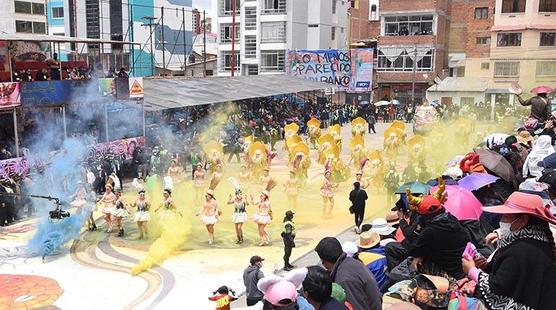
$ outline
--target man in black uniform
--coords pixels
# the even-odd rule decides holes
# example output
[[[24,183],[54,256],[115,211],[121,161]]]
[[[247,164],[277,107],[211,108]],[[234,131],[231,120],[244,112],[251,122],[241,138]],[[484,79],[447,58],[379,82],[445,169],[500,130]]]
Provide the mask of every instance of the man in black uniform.
[[[284,244],[284,270],[289,271],[296,267],[291,265],[289,261],[292,251],[295,246],[294,240],[296,235],[295,225],[293,221],[294,213],[290,210],[285,213],[285,216],[283,221],[284,227],[283,231],[281,234]]]

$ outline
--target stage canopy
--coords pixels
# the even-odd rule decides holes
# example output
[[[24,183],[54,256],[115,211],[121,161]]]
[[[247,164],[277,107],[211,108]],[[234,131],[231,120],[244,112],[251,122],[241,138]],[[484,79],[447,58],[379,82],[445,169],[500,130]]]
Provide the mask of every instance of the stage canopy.
[[[318,91],[328,89],[338,89],[334,85],[325,83],[296,78],[285,75],[258,75],[256,76],[223,77],[210,77],[201,79],[163,78],[144,79],[144,99],[145,109],[153,111],[219,103],[288,94],[309,91]]]

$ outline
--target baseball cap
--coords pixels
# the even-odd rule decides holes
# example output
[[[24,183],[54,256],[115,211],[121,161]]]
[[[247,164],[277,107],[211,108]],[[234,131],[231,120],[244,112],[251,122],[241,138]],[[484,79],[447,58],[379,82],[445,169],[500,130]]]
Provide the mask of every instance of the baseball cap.
[[[257,256],[252,256],[250,260],[250,264],[253,265],[258,262],[261,262],[265,260],[261,257],[256,255]]]

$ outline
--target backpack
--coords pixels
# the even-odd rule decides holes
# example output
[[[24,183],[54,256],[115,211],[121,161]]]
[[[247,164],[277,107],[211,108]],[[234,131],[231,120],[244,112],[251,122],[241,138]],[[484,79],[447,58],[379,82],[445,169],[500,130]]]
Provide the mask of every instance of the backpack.
[[[477,283],[475,281],[465,278],[456,282],[451,288],[450,300],[448,306],[447,310],[485,310],[487,309],[484,305],[479,299],[472,297],[474,291]]]

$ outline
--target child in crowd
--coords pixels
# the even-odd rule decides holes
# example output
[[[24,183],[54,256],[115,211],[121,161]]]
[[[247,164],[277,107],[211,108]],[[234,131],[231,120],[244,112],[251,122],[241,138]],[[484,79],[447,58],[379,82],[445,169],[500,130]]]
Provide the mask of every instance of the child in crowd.
[[[221,286],[218,290],[213,292],[213,296],[209,297],[208,299],[216,302],[216,310],[231,310],[230,306],[231,302],[232,302],[238,299],[238,298],[233,290],[228,288],[227,286]]]

